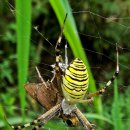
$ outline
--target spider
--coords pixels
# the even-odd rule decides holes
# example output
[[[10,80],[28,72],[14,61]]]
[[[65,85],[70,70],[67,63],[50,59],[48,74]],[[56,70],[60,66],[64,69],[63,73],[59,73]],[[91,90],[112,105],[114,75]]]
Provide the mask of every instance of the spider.
[[[29,95],[39,102],[47,111],[43,114],[41,114],[38,118],[31,122],[23,125],[15,126],[9,124],[12,128],[16,130],[18,129],[22,129],[27,127],[34,126],[32,130],[37,130],[39,129],[52,118],[56,116],[58,116],[64,120],[69,126],[77,126],[80,122],[83,126],[85,130],[94,130],[93,124],[91,124],[83,114],[76,106],[77,103],[88,103],[93,101],[93,97],[98,96],[104,93],[109,86],[111,85],[114,80],[118,75],[119,71],[118,50],[117,45],[116,47],[117,53],[117,57],[116,70],[114,74],[110,80],[106,83],[104,87],[97,91],[89,94],[87,93],[89,81],[89,77],[86,66],[85,65],[81,59],[77,58],[73,60],[70,64],[68,64],[67,53],[67,46],[65,46],[65,62],[64,64],[62,59],[61,52],[61,42],[64,29],[65,23],[67,17],[67,13],[66,15],[61,30],[61,32],[57,41],[55,49],[56,61],[54,66],[53,64],[54,74],[53,78],[49,81],[45,82],[43,78],[41,76],[37,66],[36,69],[39,77],[42,83],[37,84],[33,83],[29,83],[25,85],[25,88]]]

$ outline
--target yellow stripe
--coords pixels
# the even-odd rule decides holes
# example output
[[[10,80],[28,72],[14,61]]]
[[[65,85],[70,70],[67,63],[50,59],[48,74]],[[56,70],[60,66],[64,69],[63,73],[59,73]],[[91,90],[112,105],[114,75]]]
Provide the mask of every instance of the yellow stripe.
[[[63,78],[63,84],[64,84],[70,88],[71,89],[78,88],[82,88],[84,91],[87,87],[88,89],[88,82],[87,84],[79,85],[68,82],[65,78],[64,76]]]
[[[83,71],[79,71],[74,69],[71,67],[67,68],[73,73],[83,75],[84,74],[88,74],[87,70]]]
[[[78,92],[82,90],[83,91],[87,91],[88,87],[88,85],[84,86],[86,87],[79,86],[77,87],[78,86],[73,86],[69,84],[66,83],[68,82],[64,82],[64,84],[62,85],[64,85],[69,89],[72,91],[74,90]],[[65,81],[65,77],[63,80]]]
[[[81,82],[83,82],[89,79],[87,78],[76,78],[71,76],[67,74],[65,75],[69,77],[74,81]]]
[[[88,74],[81,74],[83,75],[79,74],[76,74],[71,71],[67,69],[65,70],[68,71],[74,76],[77,77],[88,77]]]
[[[79,80],[87,80],[88,79],[88,75],[84,76],[85,77],[75,76],[67,69],[65,73],[65,74],[70,76],[71,77],[76,80],[76,79]],[[82,76],[82,75],[81,74],[81,76]]]
[[[83,95],[87,92],[80,90],[82,91],[76,92],[78,91],[68,89],[65,85],[63,86],[66,91],[71,95],[76,96],[74,97],[78,96],[82,96],[80,97],[85,96]]]
[[[70,86],[72,85],[68,84],[68,82],[64,77],[63,79],[63,85],[65,85],[71,90],[75,89],[74,88],[74,86]]]
[[[72,65],[73,64],[77,66],[80,66],[87,67],[83,64],[85,63],[81,63],[74,61],[73,61]]]
[[[75,89],[77,91],[84,90],[82,91],[87,91],[88,87],[88,83],[87,81],[87,85],[86,83],[84,86],[79,85],[81,86],[79,86],[75,84],[76,85],[72,84],[72,81],[71,83],[66,80],[64,76],[63,78],[63,85],[66,85],[70,90],[74,90]]]
[[[71,83],[78,84],[76,85],[81,85],[88,84],[88,80],[80,82],[75,80],[72,80],[69,76],[65,75],[66,80]]]
[[[87,91],[88,87],[87,85],[86,87],[82,88],[84,87],[80,88],[83,90],[81,91]]]
[[[63,84],[63,88],[69,93],[73,92],[71,91],[73,90],[71,90],[64,85]]]
[[[86,66],[85,66],[81,68],[82,67],[77,67],[73,64],[70,64],[69,67],[80,70],[85,71],[86,70]],[[77,71],[77,70],[76,69],[76,71]]]
[[[76,99],[82,99],[84,97],[82,96],[74,96],[70,95],[71,98]]]
[[[78,58],[77,57],[74,61],[81,63],[83,63],[83,61]]]

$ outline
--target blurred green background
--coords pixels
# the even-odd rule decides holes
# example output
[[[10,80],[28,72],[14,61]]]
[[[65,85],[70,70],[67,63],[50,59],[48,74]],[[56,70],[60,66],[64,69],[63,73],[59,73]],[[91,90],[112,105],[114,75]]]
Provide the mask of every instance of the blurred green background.
[[[129,70],[130,58],[130,43],[129,45],[130,37],[130,0],[101,0],[103,1],[85,0],[30,0],[26,1],[14,0],[1,0],[0,3],[0,84],[0,129],[5,130],[10,129],[4,117],[12,124],[22,124],[25,122],[31,121],[44,112],[43,108],[26,94],[23,86],[27,81],[32,82],[39,82],[35,67],[37,65],[42,75],[45,80],[52,79],[50,78],[54,75],[51,73],[52,69],[49,65],[54,64],[55,60],[55,53],[54,51],[56,42],[60,33],[60,27],[62,24],[66,13],[68,13],[67,21],[66,21],[63,39],[62,41],[63,45],[63,58],[64,56],[64,44],[68,41],[68,56],[69,62],[75,58],[73,57],[80,57],[88,67],[90,78],[89,92],[93,92],[104,86],[107,81],[111,78],[115,70],[116,64],[116,43],[118,44],[119,52],[119,59],[120,73],[118,79],[112,84],[104,95],[95,99],[93,104],[78,104],[78,106],[87,117],[91,123],[96,125],[96,130],[121,130],[130,129],[130,86],[129,88],[130,81],[129,79],[130,75]],[[45,129],[51,129],[55,130],[66,129],[83,129],[82,127],[74,128],[69,128],[59,119],[53,119],[45,125]]]

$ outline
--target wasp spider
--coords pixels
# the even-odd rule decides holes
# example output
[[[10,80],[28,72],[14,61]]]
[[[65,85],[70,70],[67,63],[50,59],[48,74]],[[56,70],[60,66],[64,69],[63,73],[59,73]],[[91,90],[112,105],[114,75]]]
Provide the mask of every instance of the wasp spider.
[[[83,103],[87,102],[88,103],[93,101],[93,97],[103,94],[106,90],[108,86],[110,86],[113,81],[118,75],[119,71],[118,58],[118,49],[117,52],[117,61],[116,70],[114,74],[110,80],[106,83],[105,87],[96,92],[88,94],[86,93],[88,88],[89,81],[89,77],[87,69],[85,65],[81,59],[77,58],[73,60],[70,64],[68,64],[67,55],[67,48],[65,45],[65,62],[64,64],[62,59],[61,52],[61,41],[65,23],[67,15],[66,16],[63,25],[61,29],[61,33],[57,41],[55,49],[56,55],[56,61],[54,66],[53,64],[54,72],[54,76],[50,82],[50,83],[44,81],[41,76],[38,70],[37,71],[39,76],[41,80],[44,85],[45,86],[41,88],[47,93],[42,93],[48,95],[50,92],[50,99],[52,95],[54,92],[59,93],[59,98],[54,99],[56,102],[52,105],[50,102],[48,106],[44,103],[45,101],[49,102],[49,99],[45,96],[40,100],[41,97],[40,92],[36,92],[36,97],[32,96],[32,91],[29,91],[31,96],[44,106],[45,106],[48,111],[45,113],[41,115],[35,120],[30,123],[24,124],[26,125],[14,126],[10,126],[14,129],[20,129],[34,125],[32,126],[34,126],[33,130],[39,129],[48,121],[52,118],[57,115],[63,115],[62,118],[68,120],[66,121],[71,121],[67,119],[72,119],[71,120],[74,124],[73,120],[78,119],[78,120],[83,126],[85,130],[94,130],[93,126],[76,106],[77,103]],[[48,89],[52,87],[53,88],[58,88],[56,92],[54,89],[53,93],[51,88],[48,92]],[[53,85],[55,80],[56,80],[57,84]],[[74,119],[71,117],[72,113],[74,115]],[[43,98],[45,98],[44,102]],[[76,126],[76,122],[75,125],[72,126]],[[47,88],[47,90],[44,89]]]

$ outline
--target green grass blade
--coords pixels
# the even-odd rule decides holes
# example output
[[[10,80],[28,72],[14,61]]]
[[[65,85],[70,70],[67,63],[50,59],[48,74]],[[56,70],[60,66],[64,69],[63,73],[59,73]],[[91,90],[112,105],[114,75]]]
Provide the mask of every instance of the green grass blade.
[[[78,57],[82,59],[88,68],[88,72],[90,77],[90,86],[89,84],[90,88],[90,91],[96,91],[96,87],[94,79],[90,69],[89,69],[90,67],[86,56],[84,51],[78,34],[77,31],[76,25],[72,14],[71,9],[67,0],[63,1],[65,0],[50,0],[50,3],[55,12],[59,22],[61,26],[62,26],[64,18],[66,13],[68,13],[68,15],[65,25],[64,32],[65,36],[68,41],[71,48],[75,57]],[[102,113],[102,106],[100,98],[96,98],[96,100],[94,102],[96,111],[100,113]]]
[[[127,93],[126,91],[126,97],[125,95],[126,100],[124,100],[126,108],[126,112],[128,115],[128,119],[126,121],[125,119],[126,125],[124,125],[124,129],[128,129],[129,130],[130,128],[130,122],[129,124],[130,120],[130,99],[129,101],[130,97],[130,87],[129,85],[127,91],[126,89]]]
[[[123,124],[121,120],[121,116],[120,105],[119,97],[118,90],[117,80],[115,78],[114,85],[114,99],[112,111],[112,115],[114,124],[114,130],[123,130]]]
[[[2,130],[9,129],[7,130],[11,130],[11,129],[6,120],[5,119],[5,113],[4,108],[0,102],[0,130],[2,127]],[[4,125],[1,125],[2,124]]]
[[[15,1],[16,7],[16,16],[17,36],[17,54],[18,62],[17,60],[18,72],[18,82],[19,92],[21,108],[22,108],[21,110],[22,114],[24,114],[25,100],[25,92],[24,85],[27,79],[27,74],[28,64],[29,56],[30,40],[31,24],[31,0],[17,0]]]
[[[112,119],[111,121],[109,118],[108,118],[102,115],[97,114],[87,113],[86,116],[88,118],[100,120],[104,121],[112,125],[113,125]]]

